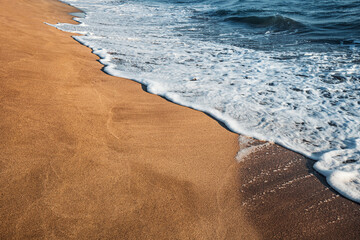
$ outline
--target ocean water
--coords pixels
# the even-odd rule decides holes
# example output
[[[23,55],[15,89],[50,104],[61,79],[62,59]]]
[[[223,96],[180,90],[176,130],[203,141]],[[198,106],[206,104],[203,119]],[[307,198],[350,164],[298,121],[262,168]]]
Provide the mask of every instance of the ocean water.
[[[360,203],[360,11],[360,0],[326,0],[322,1],[306,0],[229,0],[225,1],[207,0],[64,0],[68,3],[84,11],[85,15],[74,18],[81,24],[77,25],[61,23],[55,25],[58,29],[84,34],[73,38],[93,49],[94,53],[100,56],[106,72],[112,75],[130,78],[147,86],[149,92],[163,96],[174,102],[206,112],[225,123],[230,129],[241,134],[277,143],[316,160],[315,169],[325,176],[329,184],[342,195]]]

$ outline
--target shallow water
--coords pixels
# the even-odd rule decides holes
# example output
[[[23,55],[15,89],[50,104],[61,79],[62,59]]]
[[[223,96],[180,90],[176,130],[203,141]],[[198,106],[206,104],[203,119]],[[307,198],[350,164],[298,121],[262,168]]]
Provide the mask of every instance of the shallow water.
[[[66,0],[86,13],[85,18],[76,18],[81,25],[61,24],[55,25],[62,30],[83,33],[75,39],[90,47],[101,57],[107,73],[117,76],[130,78],[145,84],[150,92],[163,96],[177,103],[207,112],[223,122],[233,131],[260,139],[275,142],[318,161],[314,167],[326,177],[329,184],[342,194],[355,201],[360,202],[360,53],[360,1],[301,1],[297,0],[279,1],[246,1],[184,0],[180,1],[140,0],[119,1],[115,0]]]

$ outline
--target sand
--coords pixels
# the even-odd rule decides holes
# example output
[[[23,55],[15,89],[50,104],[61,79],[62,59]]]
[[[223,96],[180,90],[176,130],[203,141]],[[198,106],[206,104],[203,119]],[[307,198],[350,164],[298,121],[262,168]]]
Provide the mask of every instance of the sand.
[[[238,146],[237,135],[229,132],[203,113],[173,104],[157,96],[144,92],[141,85],[128,80],[108,76],[101,71],[102,66],[96,61],[97,57],[91,54],[91,50],[74,41],[69,33],[62,32],[42,22],[52,23],[70,21],[71,17],[65,13],[77,10],[53,0],[1,0],[0,17],[2,33],[0,39],[1,52],[0,111],[1,124],[0,155],[0,239],[18,238],[73,239],[212,239],[235,238],[252,239],[257,235],[244,218],[244,213],[236,206],[240,203],[237,185],[238,164],[234,160]]]
[[[272,144],[248,156],[240,164],[234,159],[238,150],[238,135],[227,131],[220,124],[203,113],[171,103],[160,97],[146,93],[141,85],[129,80],[109,76],[101,71],[102,66],[88,48],[81,45],[71,38],[71,34],[60,31],[43,23],[72,22],[68,12],[78,11],[55,0],[0,0],[0,148],[0,239],[260,239],[320,238],[331,236],[342,236],[354,239],[359,236],[359,205],[339,196],[321,182],[321,178],[313,174],[309,161],[297,154]],[[265,174],[277,169],[276,175]]]
[[[240,191],[242,198],[241,206],[245,211],[249,221],[255,226],[263,239],[360,239],[360,205],[343,197],[330,188],[323,177],[312,168],[314,161],[307,159],[300,155],[274,144],[269,144],[246,157],[241,165],[239,180],[242,184]]]

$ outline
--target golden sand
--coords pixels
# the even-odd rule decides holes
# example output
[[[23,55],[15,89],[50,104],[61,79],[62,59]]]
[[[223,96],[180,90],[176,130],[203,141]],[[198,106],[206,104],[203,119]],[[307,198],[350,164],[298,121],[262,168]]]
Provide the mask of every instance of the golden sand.
[[[0,73],[0,134],[0,239],[18,238],[77,239],[215,239],[233,238],[253,239],[256,235],[243,216],[239,203],[238,180],[238,165],[234,159],[238,147],[237,135],[229,132],[203,113],[173,104],[157,96],[144,92],[139,84],[128,80],[108,76],[101,71],[101,66],[89,49],[74,41],[68,34],[43,23],[69,22],[71,18],[66,14],[77,10],[54,0],[0,0],[0,23],[1,68]]]

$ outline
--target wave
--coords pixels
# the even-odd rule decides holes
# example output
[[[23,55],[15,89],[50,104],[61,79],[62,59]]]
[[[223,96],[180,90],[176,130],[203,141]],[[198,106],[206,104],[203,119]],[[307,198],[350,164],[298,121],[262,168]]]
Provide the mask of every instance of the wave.
[[[288,32],[302,35],[299,40],[312,41],[318,39],[322,42],[333,44],[338,44],[344,41],[358,41],[360,37],[359,19],[360,1],[356,0],[332,1],[326,3],[319,1],[312,1],[308,0],[300,1],[292,1],[294,0],[285,1],[275,0],[270,3],[266,0],[251,1],[235,0],[224,1],[212,0],[205,0],[210,6],[205,8],[203,14],[207,16],[211,19],[216,19],[220,24],[225,21],[229,26],[228,28],[232,30],[237,29],[246,35],[259,36],[263,35],[264,31],[277,32]]]
[[[270,28],[274,30],[282,31],[289,30],[294,30],[305,29],[306,27],[305,25],[301,23],[290,18],[279,15],[275,15],[277,16],[269,16],[261,17],[257,16],[237,17],[229,17],[225,19],[225,21],[229,21],[237,23],[250,25],[251,27],[264,28]]]

